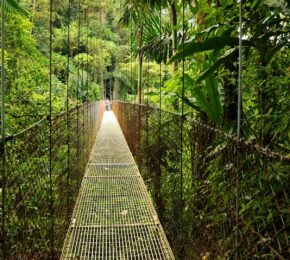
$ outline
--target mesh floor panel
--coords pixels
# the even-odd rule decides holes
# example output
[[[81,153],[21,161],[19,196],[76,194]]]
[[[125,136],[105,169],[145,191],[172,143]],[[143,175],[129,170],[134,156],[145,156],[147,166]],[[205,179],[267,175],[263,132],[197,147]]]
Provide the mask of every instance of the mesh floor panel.
[[[70,227],[68,231],[61,259],[174,259],[173,255],[166,238],[144,183],[113,112],[105,112],[89,162],[86,171],[75,207]]]

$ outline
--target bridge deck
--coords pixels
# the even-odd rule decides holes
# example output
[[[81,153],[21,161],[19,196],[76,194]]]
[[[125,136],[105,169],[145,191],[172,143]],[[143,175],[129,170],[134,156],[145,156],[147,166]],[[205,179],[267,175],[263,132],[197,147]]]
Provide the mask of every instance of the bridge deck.
[[[138,169],[114,114],[111,112],[105,112],[97,137],[86,171],[81,187],[74,211],[70,227],[66,239],[62,255],[62,259],[174,259],[173,255],[168,243],[157,215]]]

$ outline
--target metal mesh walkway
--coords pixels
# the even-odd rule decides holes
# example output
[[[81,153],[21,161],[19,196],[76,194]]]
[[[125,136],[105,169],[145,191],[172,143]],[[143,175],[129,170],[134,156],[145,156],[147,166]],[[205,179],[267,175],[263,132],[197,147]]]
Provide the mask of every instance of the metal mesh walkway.
[[[106,111],[104,115],[82,184],[74,211],[71,223],[64,246],[61,259],[174,259],[173,255],[166,238],[144,183],[118,123],[113,112]]]

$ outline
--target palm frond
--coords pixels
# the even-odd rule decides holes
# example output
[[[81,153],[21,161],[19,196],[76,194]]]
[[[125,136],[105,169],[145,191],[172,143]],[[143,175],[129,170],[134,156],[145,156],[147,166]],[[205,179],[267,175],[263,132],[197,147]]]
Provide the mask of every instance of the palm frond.
[[[5,9],[9,12],[13,12],[18,13],[24,16],[28,16],[29,15],[27,11],[20,5],[18,0],[6,0],[5,3]],[[0,7],[2,5],[1,1],[0,3]]]

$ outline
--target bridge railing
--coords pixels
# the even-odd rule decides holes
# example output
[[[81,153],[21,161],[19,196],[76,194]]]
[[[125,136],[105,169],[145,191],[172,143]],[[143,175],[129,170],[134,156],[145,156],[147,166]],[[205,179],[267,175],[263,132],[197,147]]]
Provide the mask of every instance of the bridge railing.
[[[250,142],[239,140],[201,122],[192,120],[170,112],[160,110],[150,106],[114,101],[113,108],[133,154],[155,202],[160,217],[176,255],[193,259],[202,257],[218,259],[231,258],[236,256],[240,259],[265,258],[277,257],[281,259],[289,257],[289,234],[286,229],[289,225],[289,202],[290,160]]]
[[[103,102],[87,103],[55,116],[51,120],[47,117],[22,132],[7,138],[5,144],[5,180],[1,179],[1,189],[5,190],[4,204],[1,204],[1,214],[4,218],[4,228],[1,233],[1,240],[3,244],[0,253],[0,258],[5,257],[11,259],[57,259],[61,251],[63,242],[69,225],[72,212],[88,158],[95,139],[97,130],[100,124],[104,108]],[[1,155],[1,164],[4,159]]]

